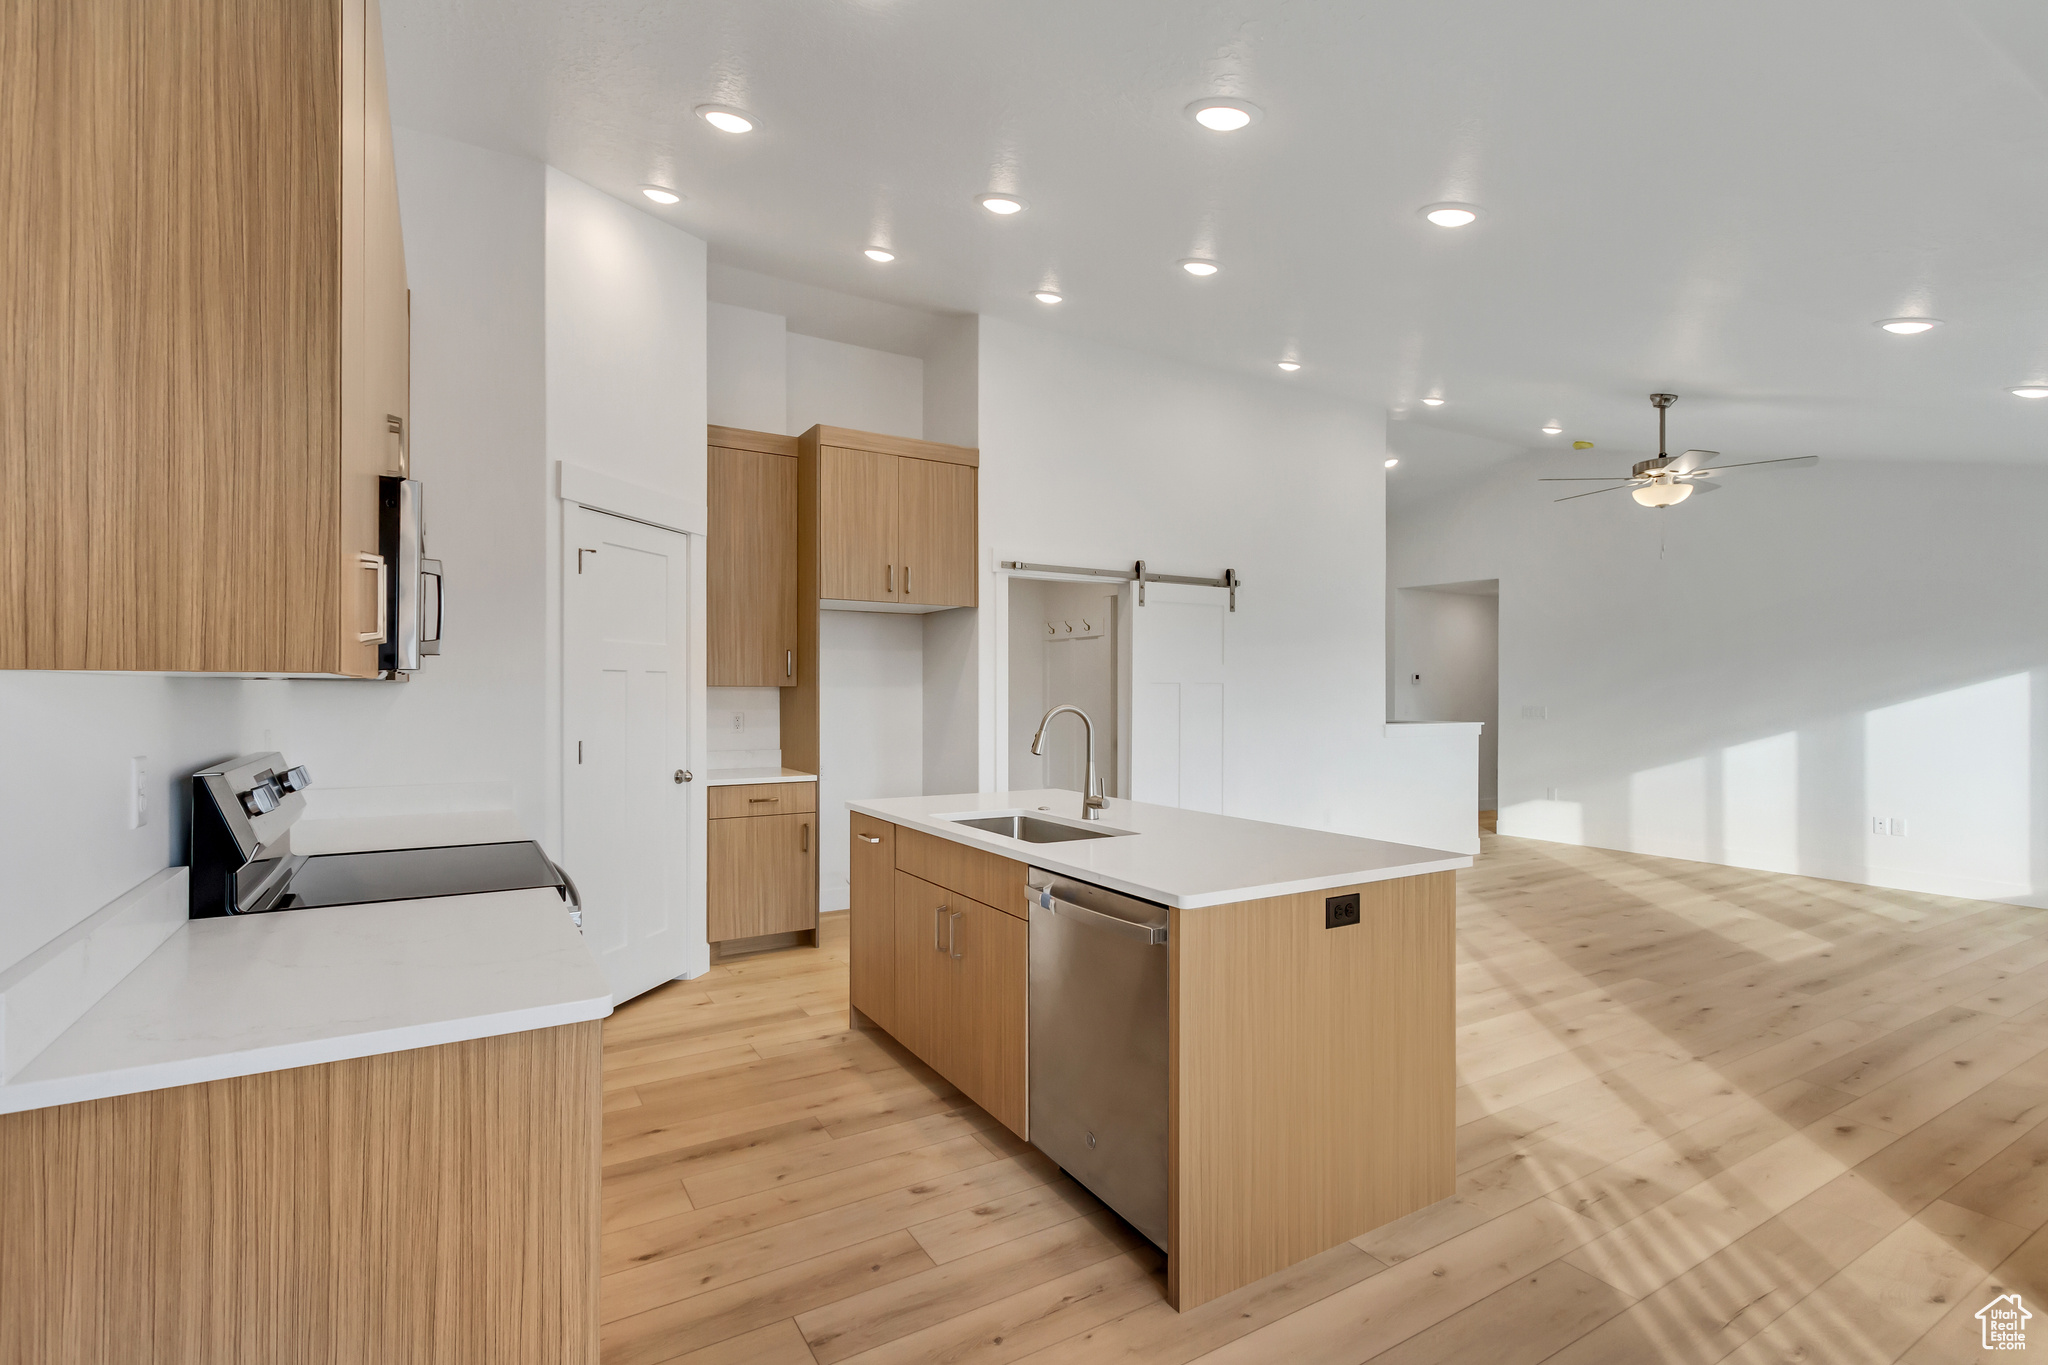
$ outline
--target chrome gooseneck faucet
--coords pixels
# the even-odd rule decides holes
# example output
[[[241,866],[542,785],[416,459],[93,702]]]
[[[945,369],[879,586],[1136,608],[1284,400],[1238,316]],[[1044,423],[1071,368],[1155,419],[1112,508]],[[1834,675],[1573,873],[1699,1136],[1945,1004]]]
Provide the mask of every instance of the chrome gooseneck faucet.
[[[1031,754],[1042,757],[1044,733],[1051,720],[1063,712],[1069,712],[1079,717],[1085,728],[1086,762],[1085,787],[1082,816],[1086,820],[1099,820],[1106,805],[1096,767],[1092,722],[1086,712],[1073,705],[1063,704],[1051,708],[1042,719],[1031,745]]]

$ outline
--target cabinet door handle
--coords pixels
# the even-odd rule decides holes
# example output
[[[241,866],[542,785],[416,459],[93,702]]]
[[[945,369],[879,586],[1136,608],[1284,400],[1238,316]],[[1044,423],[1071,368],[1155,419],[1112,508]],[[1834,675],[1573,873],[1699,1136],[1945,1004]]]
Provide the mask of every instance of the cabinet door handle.
[[[885,590],[892,594],[894,593],[893,564],[885,565]]]
[[[810,826],[807,821],[801,827],[801,844],[800,851],[806,853],[810,852]]]
[[[778,803],[780,798],[767,797],[769,798],[748,798],[748,804],[771,803]]]
[[[941,950],[940,937],[941,927],[946,910],[945,905],[939,905],[934,912],[934,951]]]
[[[786,677],[793,678],[793,649],[786,652]]]
[[[881,841],[880,836],[872,836],[856,833],[855,837],[869,843],[878,845]]]
[[[903,593],[906,597],[910,595],[911,591],[911,566],[906,564],[905,568],[904,579]]]
[[[948,950],[951,957],[955,960],[960,960],[962,956],[957,947],[957,928],[962,912],[955,912],[950,915],[948,934]]]
[[[376,576],[376,627],[373,632],[358,632],[358,643],[381,643],[386,640],[388,623],[388,583],[386,562],[381,555],[358,553],[356,557],[358,569],[373,570]]]

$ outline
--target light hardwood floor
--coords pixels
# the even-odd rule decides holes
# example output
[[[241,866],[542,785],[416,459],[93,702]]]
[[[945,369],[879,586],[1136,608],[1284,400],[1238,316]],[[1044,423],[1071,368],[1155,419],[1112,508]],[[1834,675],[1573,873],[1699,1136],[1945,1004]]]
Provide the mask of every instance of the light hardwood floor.
[[[880,1362],[1466,1362],[1592,1365],[1717,1361],[1940,1365],[1983,1359],[1975,1313],[1999,1293],[2048,1294],[2048,913],[1487,835],[1480,865],[1459,877],[1459,1185],[1456,1197],[1183,1315],[1166,1307],[1160,1256],[1086,1193],[881,1034],[847,1032],[845,916],[824,917],[820,945],[736,961],[628,1004],[607,1023],[603,1333],[606,1365]]]

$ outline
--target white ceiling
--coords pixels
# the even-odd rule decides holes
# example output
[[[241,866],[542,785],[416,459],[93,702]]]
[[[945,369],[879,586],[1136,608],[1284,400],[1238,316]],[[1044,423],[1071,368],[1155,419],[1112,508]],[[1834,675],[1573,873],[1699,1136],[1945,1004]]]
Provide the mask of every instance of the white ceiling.
[[[1650,390],[1678,391],[1671,445],[1770,455],[2036,460],[2048,450],[2048,406],[2003,391],[2048,376],[2048,12],[2038,0],[1716,0],[1433,0],[1432,4],[1282,0],[1043,0],[979,5],[915,0],[386,0],[394,115],[402,124],[540,158],[707,238],[716,261],[927,311],[989,313],[1388,405],[1407,422],[1538,448],[1590,438],[1601,448],[1558,463],[1618,468],[1655,444]],[[1263,106],[1264,119],[1236,135],[1201,131],[1181,111],[1200,94],[1232,94]],[[762,126],[743,138],[716,133],[690,112],[704,101],[745,107]],[[1482,204],[1487,216],[1457,232],[1428,227],[1415,210],[1446,198]],[[1881,334],[1873,320],[1916,312],[1948,322],[1918,339]],[[972,203],[989,189],[1022,195],[1029,211],[1000,221]],[[633,192],[645,180],[673,184],[687,199],[660,211]],[[1184,255],[1214,255],[1224,272],[1199,282],[1174,267]],[[877,267],[859,252],[887,244],[900,259]],[[1055,309],[1028,298],[1047,285],[1068,295]],[[1291,351],[1306,368],[1282,378],[1272,362]],[[1450,401],[1438,410],[1415,405],[1438,387]]]

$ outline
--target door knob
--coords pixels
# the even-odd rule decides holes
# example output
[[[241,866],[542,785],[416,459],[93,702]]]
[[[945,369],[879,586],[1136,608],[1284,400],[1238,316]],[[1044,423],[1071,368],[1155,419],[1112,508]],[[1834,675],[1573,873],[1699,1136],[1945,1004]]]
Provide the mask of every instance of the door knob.
[[[693,780],[693,773],[687,770],[677,770],[674,775],[674,783],[681,784],[689,782]]]

